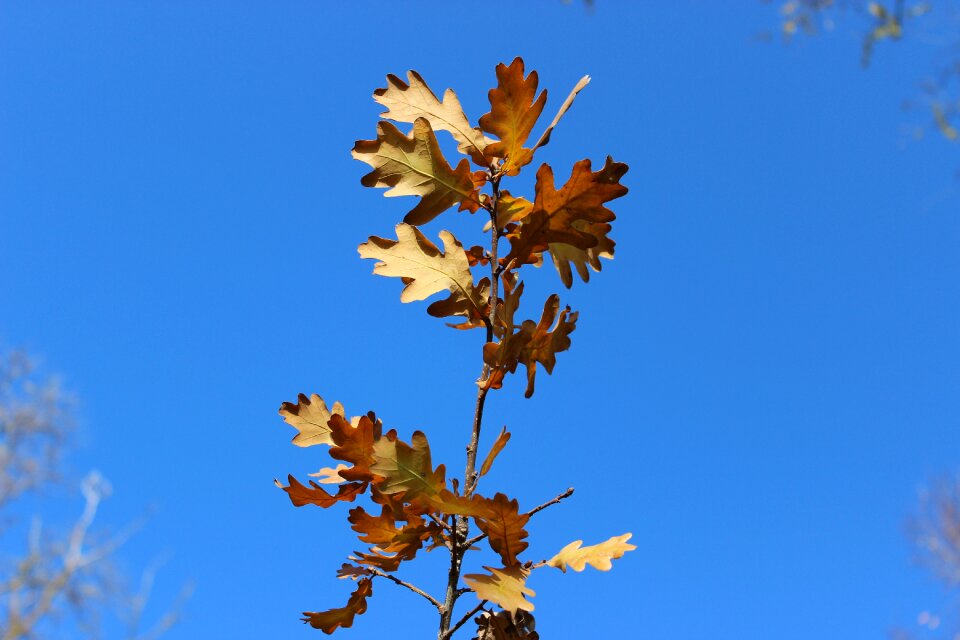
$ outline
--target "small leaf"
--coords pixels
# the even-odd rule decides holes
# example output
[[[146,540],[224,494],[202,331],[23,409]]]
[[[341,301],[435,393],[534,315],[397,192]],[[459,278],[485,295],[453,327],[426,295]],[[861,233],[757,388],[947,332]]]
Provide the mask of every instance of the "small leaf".
[[[338,464],[336,468],[325,467],[320,469],[319,472],[308,474],[310,477],[321,478],[317,481],[321,484],[339,484],[344,482],[344,478],[340,475],[340,471],[348,470],[352,467],[342,464]]]
[[[287,492],[293,504],[298,507],[310,504],[324,508],[328,508],[341,501],[350,502],[354,501],[358,495],[362,494],[367,487],[366,483],[353,483],[340,485],[336,494],[331,495],[316,483],[310,480],[310,488],[297,481],[292,475],[288,475],[289,486],[283,486],[278,480],[274,481],[277,486]]]
[[[364,567],[360,567],[347,563],[343,563],[341,567],[337,572],[337,577],[342,579],[346,577],[355,581],[359,578],[372,575],[372,572],[368,569]]]
[[[535,592],[525,586],[525,581],[529,575],[529,571],[517,565],[512,567],[498,568],[484,567],[491,574],[470,574],[464,576],[464,580],[474,591],[479,600],[487,600],[496,604],[505,610],[512,612],[534,610],[534,605],[526,600],[524,596],[535,596]]]
[[[538,76],[536,70],[524,77],[524,61],[518,57],[508,66],[502,63],[497,66],[496,71],[498,86],[490,91],[488,95],[492,110],[480,118],[479,122],[481,129],[498,137],[499,141],[488,145],[484,151],[486,157],[503,159],[502,171],[508,175],[519,174],[520,168],[531,162],[533,154],[531,149],[523,147],[543,109],[548,94],[544,91],[535,99],[538,83]]]
[[[316,394],[312,394],[309,399],[303,394],[299,394],[297,404],[285,402],[280,405],[279,413],[286,422],[296,428],[299,433],[291,440],[296,446],[305,447],[321,444],[331,444],[330,429],[327,424],[333,414],[343,415],[345,411],[339,402],[334,404],[332,411],[328,409],[323,399]]]
[[[633,536],[629,533],[613,537],[604,542],[599,544],[581,548],[582,540],[575,541],[567,545],[557,554],[546,563],[565,572],[569,568],[578,572],[583,571],[587,564],[601,571],[608,571],[612,568],[611,560],[620,558],[628,551],[636,550],[636,546],[626,542]]]
[[[354,158],[370,165],[374,169],[361,179],[363,186],[389,188],[384,195],[388,197],[407,195],[421,196],[420,203],[405,216],[405,222],[415,225],[425,224],[458,202],[461,210],[476,211],[480,206],[477,180],[480,176],[471,173],[468,161],[464,158],[454,170],[444,158],[428,119],[417,118],[409,138],[389,122],[379,122],[377,140],[358,140],[352,153]]]
[[[322,630],[325,634],[331,634],[339,627],[348,628],[352,626],[355,616],[362,614],[367,610],[367,598],[372,597],[372,578],[364,578],[359,580],[357,588],[350,597],[346,606],[342,608],[333,609],[322,612],[304,612],[303,621],[314,628]]]
[[[551,123],[543,133],[538,141],[532,149],[533,153],[537,149],[548,144],[552,131],[566,112],[572,105],[574,100],[579,92],[588,85],[591,79],[589,75],[580,79],[559,109],[557,114]]]
[[[481,476],[487,475],[497,455],[503,450],[512,435],[506,431],[506,427],[503,427],[500,433],[494,442],[487,456],[481,466],[479,474]]]
[[[519,505],[517,499],[511,500],[503,493],[497,493],[493,499],[484,499],[480,516],[474,517],[479,529],[488,536],[489,542],[494,551],[499,554],[505,566],[510,566],[518,564],[518,555],[528,547],[528,543],[523,540],[529,535],[523,528],[529,520],[529,515],[519,513]]]

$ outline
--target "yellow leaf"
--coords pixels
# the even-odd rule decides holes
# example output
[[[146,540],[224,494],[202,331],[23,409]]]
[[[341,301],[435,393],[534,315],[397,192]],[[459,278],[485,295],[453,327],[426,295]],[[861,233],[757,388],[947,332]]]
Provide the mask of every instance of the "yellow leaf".
[[[374,169],[360,180],[364,186],[390,188],[384,195],[388,197],[407,195],[422,196],[419,204],[405,216],[405,222],[416,225],[425,224],[458,202],[461,210],[475,211],[480,207],[478,187],[470,170],[468,161],[464,158],[454,170],[443,156],[429,121],[424,118],[417,118],[409,138],[389,122],[379,122],[377,140],[357,140],[352,153],[354,158],[370,165]]]
[[[373,236],[358,248],[361,257],[379,260],[374,269],[375,274],[391,277],[401,277],[406,285],[401,294],[401,302],[423,300],[436,293],[447,290],[454,296],[473,305],[476,312],[481,314],[485,305],[474,285],[466,253],[462,246],[449,231],[440,231],[440,237],[444,247],[443,253],[415,227],[405,224],[396,226],[397,240],[385,239]]]
[[[506,445],[512,435],[506,431],[506,427],[503,427],[491,448],[480,469],[479,475],[482,476],[486,475],[489,471],[496,457]]]
[[[427,119],[434,131],[444,130],[450,132],[459,144],[458,148],[460,152],[470,156],[479,164],[486,166],[488,164],[482,153],[489,141],[478,128],[471,126],[456,95],[451,89],[446,89],[442,103],[416,71],[410,70],[407,75],[409,84],[392,74],[387,76],[388,87],[375,90],[374,100],[388,109],[380,117],[400,122],[413,123],[419,118]]]
[[[479,599],[493,602],[505,610],[515,612],[519,610],[528,611],[534,610],[534,605],[523,596],[535,596],[535,592],[525,586],[525,581],[529,575],[529,571],[518,565],[509,567],[503,568],[483,567],[491,572],[490,575],[480,574],[470,574],[464,576],[464,581],[472,588]]]
[[[636,546],[625,542],[631,538],[632,533],[627,533],[620,536],[615,536],[600,544],[581,548],[582,540],[575,541],[567,545],[556,555],[546,562],[550,566],[556,567],[565,573],[568,567],[578,572],[583,571],[587,564],[601,571],[607,571],[612,568],[611,560],[622,557],[627,551],[635,550]]]
[[[321,468],[318,472],[309,474],[310,477],[319,478],[319,484],[338,484],[343,482],[346,480],[340,475],[340,471],[350,469],[350,466],[341,463],[334,468],[327,467]]]
[[[297,404],[285,402],[280,406],[279,413],[286,422],[296,428],[299,432],[292,440],[293,444],[302,447],[307,447],[320,444],[333,444],[330,434],[331,430],[327,424],[334,413],[343,417],[345,411],[339,402],[334,404],[332,411],[328,409],[323,399],[316,394],[312,394],[309,399],[303,394],[299,394]]]

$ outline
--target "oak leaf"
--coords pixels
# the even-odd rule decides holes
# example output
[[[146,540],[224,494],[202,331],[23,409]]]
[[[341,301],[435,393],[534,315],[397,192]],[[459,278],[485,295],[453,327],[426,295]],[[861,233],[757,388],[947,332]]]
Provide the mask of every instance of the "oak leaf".
[[[588,85],[591,79],[590,76],[584,76],[578,82],[571,91],[554,118],[548,126],[532,149],[533,153],[537,149],[548,144],[553,130],[559,122],[562,117],[572,105],[579,92]]]
[[[620,178],[627,172],[627,165],[615,162],[609,156],[604,167],[594,173],[591,169],[591,162],[587,159],[576,163],[569,179],[559,190],[555,187],[553,170],[545,163],[538,171],[533,210],[508,232],[511,250],[507,257],[518,265],[539,263],[543,252],[552,244],[568,244],[580,249],[588,249],[600,244],[599,232],[605,235],[616,215],[603,204],[627,194],[627,188],[619,183]]]
[[[551,257],[563,283],[568,289],[573,283],[571,264],[584,282],[589,282],[590,276],[588,266],[597,273],[602,270],[601,258],[610,259],[614,257],[615,242],[607,236],[611,226],[606,223],[590,223],[582,221],[575,221],[572,226],[578,230],[587,233],[597,239],[597,245],[586,249],[582,249],[570,244],[558,243],[552,243],[548,246]]]
[[[299,433],[293,438],[292,443],[301,447],[307,447],[320,444],[332,444],[328,422],[334,413],[343,416],[344,412],[343,406],[338,402],[334,404],[332,410],[328,409],[324,400],[318,394],[313,394],[308,398],[303,394],[298,394],[298,403],[283,402],[280,407],[279,413],[287,423],[296,428]]]
[[[388,109],[379,117],[405,123],[413,123],[419,118],[427,119],[434,131],[444,130],[450,132],[459,144],[458,148],[461,153],[468,155],[478,164],[486,166],[487,162],[482,152],[491,141],[485,137],[479,128],[471,126],[455,93],[450,89],[445,90],[443,101],[439,100],[417,71],[409,70],[407,76],[409,84],[392,74],[387,76],[388,87],[374,90],[374,100]]]
[[[506,333],[499,343],[489,342],[484,347],[484,360],[491,368],[491,373],[483,384],[490,388],[499,388],[502,384],[502,379],[507,372],[513,373],[519,364],[523,364],[527,370],[527,386],[524,397],[530,398],[533,393],[538,362],[550,375],[555,365],[557,353],[569,349],[571,342],[569,336],[575,329],[579,313],[570,311],[569,306],[559,312],[559,297],[554,294],[547,299],[540,321],[536,324],[531,320],[525,320],[516,333]],[[512,329],[512,318],[508,321],[507,328]]]
[[[330,450],[330,455],[335,459],[351,463],[353,466],[339,471],[340,476],[347,480],[365,482],[370,482],[376,478],[370,471],[370,465],[374,463],[373,450],[374,443],[381,437],[382,425],[372,412],[356,419],[353,425],[340,415],[334,415],[329,422],[333,444]]]
[[[420,430],[413,433],[409,446],[400,439],[384,437],[374,443],[373,450],[374,464],[370,466],[370,471],[384,479],[377,483],[377,489],[386,494],[404,492],[404,499],[413,499],[422,494],[432,495],[440,492],[445,487],[445,470],[443,464],[434,469],[432,465],[430,449],[425,435]]]
[[[516,564],[510,567],[500,568],[483,567],[491,574],[469,574],[464,576],[464,581],[472,588],[479,599],[493,602],[505,610],[515,612],[519,610],[528,611],[534,610],[534,605],[523,596],[535,596],[535,592],[524,585],[530,571]]]
[[[462,330],[485,327],[488,321],[487,314],[487,303],[479,309],[473,298],[483,301],[489,300],[490,294],[490,278],[484,278],[474,287],[478,294],[470,299],[457,292],[452,292],[446,299],[435,301],[428,306],[427,311],[429,315],[440,318],[461,316],[466,319],[459,324],[447,323],[447,325],[455,329]]]
[[[500,433],[494,442],[487,456],[481,466],[479,474],[481,477],[487,474],[492,466],[494,461],[506,445],[512,435],[506,431],[506,427],[503,427]]]
[[[435,533],[436,525],[427,525],[423,519],[419,518],[405,524],[401,527],[397,527],[391,511],[388,507],[384,507],[381,515],[377,517],[369,514],[360,506],[351,510],[348,519],[352,525],[352,529],[360,534],[360,541],[377,546],[377,550],[389,553],[397,553],[405,560],[412,559],[418,550],[422,547],[423,541],[429,538]]]
[[[372,575],[372,572],[368,569],[364,567],[360,567],[347,563],[343,563],[341,567],[337,572],[337,577],[342,579],[344,578],[348,578],[355,581],[359,578]]]
[[[520,169],[532,160],[533,150],[522,147],[529,136],[545,105],[547,94],[545,90],[535,98],[538,84],[538,74],[533,70],[528,76],[524,76],[524,61],[518,57],[508,66],[502,63],[497,66],[496,71],[498,82],[497,88],[490,90],[488,95],[492,110],[480,118],[479,123],[482,130],[498,137],[499,141],[489,144],[483,152],[489,158],[499,158],[504,160],[501,169],[506,175],[517,175]]]
[[[477,634],[474,640],[539,640],[539,635],[535,630],[535,622],[531,613],[522,610],[514,613],[507,611],[499,611],[495,612],[485,611],[473,620],[478,624]]]
[[[420,196],[421,200],[404,218],[405,222],[415,225],[425,224],[458,202],[461,210],[476,211],[480,206],[478,187],[482,184],[481,176],[471,173],[468,160],[463,159],[454,170],[443,156],[434,133],[427,118],[417,118],[409,138],[391,123],[385,121],[379,122],[377,140],[361,140],[356,142],[352,153],[354,158],[370,165],[374,169],[360,180],[364,186],[390,188],[384,195],[388,197],[408,195]]]
[[[349,628],[353,623],[355,615],[363,614],[367,609],[367,598],[372,597],[372,578],[363,578],[358,581],[357,588],[351,595],[345,607],[321,612],[304,612],[303,621],[314,628],[322,630],[325,634],[332,634],[338,627]]]
[[[341,484],[345,479],[340,475],[340,471],[352,469],[349,465],[339,464],[334,468],[328,467],[321,468],[318,472],[309,474],[310,477],[319,478],[318,482],[321,484]]]
[[[582,548],[582,540],[574,541],[566,546],[552,558],[547,561],[547,565],[555,567],[565,572],[568,567],[578,572],[583,571],[587,564],[601,571],[608,571],[612,568],[611,560],[620,558],[628,551],[635,550],[636,546],[626,542],[633,536],[630,532],[619,536],[615,536],[602,543]]]
[[[341,501],[348,502],[354,501],[358,495],[362,494],[367,487],[366,483],[350,483],[340,485],[336,494],[332,495],[313,481],[309,481],[310,486],[308,487],[299,482],[294,476],[288,475],[289,486],[283,486],[278,480],[274,481],[277,486],[287,492],[292,503],[297,507],[312,504],[324,508],[328,508]]]
[[[519,505],[516,499],[511,500],[505,495],[501,493],[496,493],[493,499],[484,499],[481,514],[475,517],[478,528],[488,536],[488,540],[493,550],[499,554],[505,566],[510,566],[518,564],[517,556],[528,547],[528,543],[524,541],[528,534],[524,527],[531,516],[519,513]]]
[[[438,292],[449,290],[452,295],[442,303],[447,306],[458,304],[470,309],[470,313],[482,314],[486,304],[481,292],[474,284],[466,254],[462,246],[449,231],[440,231],[440,237],[444,247],[443,253],[415,227],[406,224],[396,226],[397,240],[386,239],[372,236],[358,248],[361,257],[379,260],[374,267],[374,274],[392,277],[400,277],[406,286],[401,293],[401,302],[421,301]]]

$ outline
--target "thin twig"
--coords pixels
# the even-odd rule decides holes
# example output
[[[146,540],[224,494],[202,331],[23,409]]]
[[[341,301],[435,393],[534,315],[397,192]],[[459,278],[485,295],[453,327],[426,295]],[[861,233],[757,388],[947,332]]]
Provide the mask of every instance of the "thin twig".
[[[525,513],[528,516],[532,516],[542,510],[565,499],[574,493],[574,489],[572,487],[550,500],[536,507]],[[486,538],[488,534],[481,534],[469,539],[464,543],[467,548]]]
[[[482,600],[479,604],[466,614],[448,631],[444,635],[444,639],[449,638],[476,614],[486,606],[487,602],[486,600]]]
[[[386,578],[392,581],[396,584],[404,587],[423,597],[433,604],[438,610],[442,609],[441,603],[436,599],[421,589],[390,574],[373,567],[368,567],[369,571],[374,575]]]
[[[448,531],[452,531],[453,529],[450,525],[438,517],[434,514],[428,514],[428,517],[437,524],[443,528]]]

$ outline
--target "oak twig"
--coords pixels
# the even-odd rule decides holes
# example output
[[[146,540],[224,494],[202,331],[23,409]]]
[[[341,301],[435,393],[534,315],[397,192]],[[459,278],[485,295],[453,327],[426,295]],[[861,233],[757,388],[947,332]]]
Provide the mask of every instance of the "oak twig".
[[[487,600],[483,600],[460,619],[449,631],[445,633],[442,640],[449,638],[467,622],[476,614],[486,606]]]
[[[442,610],[442,605],[438,600],[421,589],[388,573],[382,571],[373,567],[368,567],[369,570],[373,575],[386,578],[398,585],[404,587],[425,598],[439,610]]]

